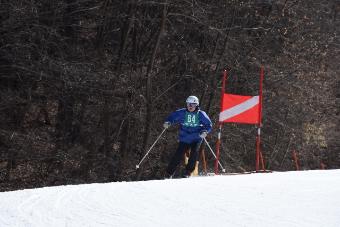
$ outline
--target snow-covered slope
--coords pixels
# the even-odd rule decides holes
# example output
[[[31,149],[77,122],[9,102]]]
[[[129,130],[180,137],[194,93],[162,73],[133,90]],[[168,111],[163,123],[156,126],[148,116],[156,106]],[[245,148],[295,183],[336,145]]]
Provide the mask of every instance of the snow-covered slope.
[[[295,226],[300,227],[340,227],[340,170],[328,170],[326,171],[311,171],[289,172],[203,177],[196,177],[185,179],[180,179],[138,182],[119,182],[115,183],[65,186],[35,189],[0,193],[0,226],[36,226],[40,227],[63,226],[115,226],[119,227],[130,226],[156,227],[167,226],[175,227],[184,226],[216,226],[287,227]]]

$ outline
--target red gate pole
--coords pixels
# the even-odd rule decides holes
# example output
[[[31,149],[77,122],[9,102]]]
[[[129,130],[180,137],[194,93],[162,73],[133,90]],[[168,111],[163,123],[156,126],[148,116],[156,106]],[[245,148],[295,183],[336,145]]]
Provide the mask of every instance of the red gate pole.
[[[219,119],[219,129],[218,136],[216,144],[216,158],[214,167],[215,169],[215,173],[217,176],[218,172],[218,165],[220,154],[220,149],[221,137],[222,129],[223,121],[222,123]],[[223,109],[223,99],[225,91],[227,75],[227,71],[225,70],[224,69],[223,77],[221,93],[221,112]]]
[[[260,74],[260,79],[259,104],[259,111],[258,122],[258,126],[256,142],[256,172],[259,171],[260,157],[260,146],[261,138],[262,114],[262,86],[264,74],[264,70],[262,65],[261,67]]]
[[[293,158],[295,163],[295,167],[297,171],[300,170],[298,162],[298,158],[295,150],[293,150]]]
[[[218,173],[218,163],[220,155],[220,151],[221,135],[222,127],[222,123],[219,123],[219,127],[218,136],[216,144],[216,158],[214,166],[216,176]]]
[[[260,133],[260,128],[258,128],[258,134],[256,140],[256,167],[255,165],[256,172],[259,171],[260,153],[259,155],[259,153],[260,141],[259,143]]]
[[[260,151],[260,155],[262,170],[265,171],[266,171],[265,166],[263,155],[261,149]]]

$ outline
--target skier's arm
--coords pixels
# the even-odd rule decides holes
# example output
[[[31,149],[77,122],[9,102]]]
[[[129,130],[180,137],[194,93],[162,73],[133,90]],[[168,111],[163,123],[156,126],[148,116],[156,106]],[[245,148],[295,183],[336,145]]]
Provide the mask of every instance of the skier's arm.
[[[179,123],[181,119],[182,113],[183,112],[181,108],[180,110],[178,110],[172,113],[166,118],[165,122],[169,122],[170,124],[174,124]]]
[[[210,119],[207,114],[203,111],[200,111],[201,115],[201,122],[203,126],[202,132],[203,131],[207,131],[207,133],[210,133],[212,129],[212,123]]]

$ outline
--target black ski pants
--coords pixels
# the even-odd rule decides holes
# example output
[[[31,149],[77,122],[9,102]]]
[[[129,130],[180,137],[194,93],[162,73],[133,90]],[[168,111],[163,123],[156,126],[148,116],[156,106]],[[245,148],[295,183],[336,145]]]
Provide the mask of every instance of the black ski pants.
[[[179,143],[178,147],[169,164],[167,170],[168,175],[173,175],[179,163],[180,163],[184,156],[185,151],[189,149],[190,147],[190,154],[189,158],[188,163],[186,166],[186,175],[190,175],[191,173],[195,168],[196,161],[198,160],[199,154],[199,150],[201,143],[201,141],[197,141],[189,144],[188,143],[180,142]]]

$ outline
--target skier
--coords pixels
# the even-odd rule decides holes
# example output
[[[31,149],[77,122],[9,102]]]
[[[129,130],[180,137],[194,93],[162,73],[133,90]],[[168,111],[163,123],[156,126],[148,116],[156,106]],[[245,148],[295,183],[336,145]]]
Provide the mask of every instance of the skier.
[[[186,150],[190,148],[191,150],[189,159],[185,169],[184,177],[189,177],[193,171],[197,160],[199,155],[199,148],[201,144],[203,139],[211,132],[212,127],[212,123],[210,119],[206,113],[199,108],[199,99],[195,96],[189,96],[186,100],[186,107],[178,110],[172,113],[168,116],[163,124],[164,128],[169,128],[173,124],[180,123],[179,144],[177,150],[173,156],[168,166],[166,171],[167,177],[172,178],[173,175],[178,165],[183,157]]]

